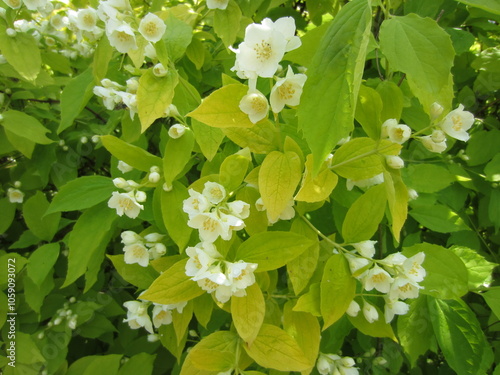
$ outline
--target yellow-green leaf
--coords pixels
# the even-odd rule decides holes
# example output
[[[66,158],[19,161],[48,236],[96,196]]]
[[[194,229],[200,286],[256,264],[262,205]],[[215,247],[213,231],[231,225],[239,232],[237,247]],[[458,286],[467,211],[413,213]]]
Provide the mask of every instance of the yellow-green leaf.
[[[381,116],[383,104],[380,96],[377,91],[362,84],[360,87],[357,103],[355,114],[355,119],[362,125],[363,129],[369,137],[375,140],[379,140],[381,133],[381,124],[382,126]]]
[[[151,301],[160,304],[173,304],[192,299],[206,292],[198,286],[198,284],[185,274],[185,268],[188,259],[183,259],[175,264],[160,275],[151,285],[144,294],[141,294],[141,299]]]
[[[139,86],[137,92],[137,102],[138,112],[141,123],[141,129],[143,133],[157,118],[164,117],[166,110],[171,103],[174,95],[174,90],[178,82],[178,75],[173,68],[169,68],[167,75],[163,77],[156,77],[151,69],[144,73],[139,80]]]
[[[307,312],[315,316],[321,316],[320,297],[321,299],[320,283],[313,283],[310,287],[308,292],[304,294],[298,299],[297,303],[293,309],[295,311],[300,311]]]
[[[261,289],[255,282],[254,284],[246,288],[246,296],[240,297],[232,297],[231,302],[231,311],[233,322],[238,333],[241,338],[250,345],[257,336],[263,322],[265,313],[265,301]]]
[[[167,192],[162,189],[161,196],[161,204],[164,224],[171,238],[177,245],[181,251],[183,251],[188,242],[191,235],[192,230],[193,229],[187,226],[188,216],[182,209],[183,201],[189,197],[187,188],[178,181],[173,182],[172,190]]]
[[[194,144],[194,135],[190,129],[186,129],[183,135],[176,139],[169,137],[166,146],[163,161],[163,166],[164,178],[167,185],[171,186],[172,183],[181,173],[190,159]]]
[[[375,305],[374,307],[378,313],[379,319],[373,322],[374,323],[369,323],[364,316],[364,314],[360,312],[355,317],[349,316],[348,317],[351,323],[361,332],[366,335],[374,337],[387,337],[391,339],[396,342],[398,342],[391,325],[385,322],[385,318],[381,311]]]
[[[248,158],[242,155],[235,154],[227,157],[222,163],[220,167],[219,176],[219,183],[223,185],[229,193],[238,188],[242,182],[247,172],[249,162]]]
[[[19,136],[39,144],[49,144],[55,142],[45,135],[50,131],[42,125],[36,118],[26,114],[26,113],[14,110],[9,110],[2,113],[3,118],[0,123],[5,129]]]
[[[259,334],[251,345],[245,345],[244,347],[248,355],[257,362],[261,366],[282,371],[304,371],[311,367],[309,360],[305,357],[304,353],[295,340],[287,333],[276,326],[268,324],[263,324]]]
[[[201,105],[187,115],[207,125],[220,128],[236,127],[249,128],[255,126],[249,119],[248,115],[242,112],[239,107],[240,100],[247,94],[248,86],[241,84],[230,84],[215,91],[202,101]]]
[[[408,210],[408,190],[402,180],[400,171],[392,170],[384,173],[384,177],[386,189],[387,200],[392,222],[392,232],[395,240],[399,242],[401,230],[407,218]]]
[[[221,129],[215,128],[202,123],[193,118],[191,123],[195,138],[204,156],[210,161],[214,158],[224,137],[224,133]]]
[[[37,193],[26,201],[23,206],[23,213],[24,219],[28,227],[34,235],[43,240],[51,241],[57,231],[61,215],[59,212],[54,213],[44,216],[50,204],[43,193],[41,191],[37,191]]]
[[[123,161],[135,168],[139,170],[149,172],[151,167],[155,166],[159,167],[162,166],[162,159],[137,146],[132,145],[117,138],[111,135],[101,136],[101,140],[105,148],[114,156],[119,160]]]
[[[323,275],[320,286],[321,290],[321,312],[324,321],[323,330],[327,328],[341,318],[344,314],[355,296],[356,286],[356,282],[350,271],[348,263],[344,256],[340,254],[334,254],[327,262],[325,266]]]
[[[238,5],[234,0],[230,0],[227,5],[226,9],[215,9],[214,20],[214,30],[221,39],[226,47],[232,46],[236,39],[241,23],[241,19],[242,13]]]
[[[294,199],[298,201],[303,201],[311,203],[322,201],[327,199],[337,184],[338,180],[338,176],[326,167],[322,170],[314,177],[312,172],[313,170],[313,158],[312,154],[309,154],[306,159],[304,174],[300,189]]]
[[[292,199],[296,188],[301,178],[301,165],[299,156],[293,152],[289,152],[283,153],[278,151],[274,151],[267,155],[261,166],[259,173],[259,190],[261,194],[263,202],[267,210],[268,215],[271,221],[276,221]]]
[[[259,154],[265,154],[278,149],[278,145],[276,141],[276,130],[272,122],[268,120],[263,120],[249,128],[233,127],[229,127],[222,130],[228,138],[242,148],[248,147],[250,151]]]

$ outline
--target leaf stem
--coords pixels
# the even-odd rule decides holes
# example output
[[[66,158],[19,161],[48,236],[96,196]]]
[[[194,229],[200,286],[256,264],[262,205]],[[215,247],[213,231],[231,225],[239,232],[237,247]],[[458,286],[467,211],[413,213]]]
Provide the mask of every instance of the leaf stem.
[[[342,251],[347,251],[342,246],[342,245],[335,242],[325,235],[312,224],[303,214],[298,214],[301,218],[310,228],[314,230],[317,235],[330,244],[337,249],[341,250]]]
[[[350,163],[368,156],[372,155],[389,148],[393,146],[393,143],[382,148],[375,148],[375,149],[362,154],[356,156],[352,158],[341,162],[337,164],[333,165],[330,166],[330,169],[334,169],[339,167]]]

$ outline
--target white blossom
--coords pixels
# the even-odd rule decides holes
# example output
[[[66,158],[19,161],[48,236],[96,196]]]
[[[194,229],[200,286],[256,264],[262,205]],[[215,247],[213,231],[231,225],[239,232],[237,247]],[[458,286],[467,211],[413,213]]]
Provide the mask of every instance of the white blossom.
[[[299,105],[303,87],[307,78],[307,76],[303,74],[294,74],[290,66],[289,65],[286,77],[278,80],[271,90],[270,99],[271,108],[274,113],[278,113],[283,109],[285,105],[291,106],[295,106]]]
[[[46,7],[47,1],[48,0],[23,0],[24,5],[28,8],[27,9],[34,11],[35,10]]]
[[[423,281],[426,275],[426,270],[421,266],[425,259],[425,252],[420,252],[405,260],[402,266],[404,271],[404,275],[409,279],[417,283]]]
[[[356,301],[352,300],[346,312],[348,315],[353,317],[357,316],[360,310],[361,309],[359,304]]]
[[[132,244],[124,246],[123,250],[124,252],[124,261],[128,264],[132,264],[136,263],[143,267],[147,267],[149,263],[150,256],[148,250],[142,242],[137,242]]]
[[[269,104],[266,97],[259,91],[250,89],[246,95],[242,98],[239,104],[241,111],[249,116],[250,121],[254,124],[267,117],[269,112]]]
[[[432,152],[441,153],[446,150],[447,146],[445,138],[442,142],[435,142],[432,137],[433,136],[427,135],[429,136],[424,136],[417,138],[421,141],[425,148]]]
[[[9,188],[7,191],[7,195],[10,203],[23,203],[24,197],[25,194],[20,190],[19,189]]]
[[[77,12],[76,21],[76,25],[80,30],[87,31],[91,32],[96,31],[98,18],[96,10],[92,8],[85,9],[81,9]]]
[[[419,289],[423,288],[415,282],[406,277],[402,276],[397,276],[391,286],[389,294],[389,298],[393,300],[398,299],[406,299],[408,298],[413,299],[418,297],[419,293]]]
[[[189,189],[188,192],[190,197],[183,201],[183,211],[187,213],[190,219],[198,214],[206,212],[212,207],[208,199],[201,193],[197,192],[193,189]]]
[[[111,23],[112,22],[108,22],[107,27],[107,33],[110,44],[112,46],[120,53],[126,53],[132,50],[137,49],[137,46],[134,32],[130,25],[121,22],[113,23],[113,26],[108,28]]]
[[[373,322],[378,320],[379,316],[378,312],[374,306],[365,301],[364,302],[363,309],[362,309],[364,317],[369,323],[373,323]]]
[[[443,112],[444,108],[438,103],[436,102],[432,103],[432,104],[430,108],[430,115],[432,120],[434,120],[441,116],[441,115]]]
[[[173,139],[177,139],[181,137],[185,132],[186,131],[186,127],[180,124],[175,124],[171,126],[168,131],[168,135]]]
[[[170,309],[169,310],[169,305],[163,305],[154,303],[153,311],[152,314],[153,320],[153,324],[155,328],[159,328],[162,325],[167,325],[171,323],[172,323],[172,313]]]
[[[405,165],[403,160],[401,157],[392,155],[388,155],[387,157],[386,155],[386,161],[388,166],[393,169],[400,169],[404,168],[404,164]]]
[[[218,204],[226,198],[226,193],[225,189],[222,185],[215,182],[210,182],[210,181],[205,183],[202,193],[208,200],[210,203],[214,204]]]
[[[383,173],[381,173],[371,178],[360,180],[354,180],[348,179],[346,180],[346,184],[347,190],[351,191],[354,187],[355,186],[357,186],[361,188],[368,188],[372,186],[380,184],[384,182],[384,177]]]
[[[168,71],[168,69],[161,63],[156,63],[152,70],[153,74],[157,77],[163,77],[167,75]]]
[[[137,202],[134,197],[132,193],[125,193],[113,192],[112,196],[108,202],[108,207],[116,209],[118,215],[121,216],[125,215],[133,219],[136,218],[144,207]]]
[[[228,226],[214,213],[202,213],[198,214],[192,218],[187,223],[189,227],[200,230],[199,231],[200,240],[212,243],[220,236],[223,240],[229,240],[231,237],[231,233]]]
[[[20,0],[3,0],[6,5],[13,9],[19,9],[21,7],[22,3],[22,1]]]
[[[375,254],[375,245],[378,241],[367,240],[356,243],[351,244],[357,251],[358,253],[364,257],[368,258],[372,258]]]
[[[364,272],[360,275],[356,275],[358,271],[363,269],[370,264],[371,264],[371,261],[365,258],[358,257],[351,254],[345,254],[345,256],[348,261],[350,269],[352,274],[359,278]]]
[[[221,254],[220,254],[212,243],[208,243],[200,243],[193,247],[189,247],[186,249],[186,253],[189,257],[185,267],[186,275],[192,277],[193,280],[196,281],[205,277],[205,274],[213,263],[222,258]]]
[[[443,131],[439,129],[434,129],[431,135],[431,137],[432,141],[436,143],[440,143],[446,140],[446,136],[444,132]]]
[[[388,137],[391,141],[399,144],[403,144],[405,142],[410,138],[411,134],[411,129],[406,125],[402,124],[398,124],[397,119],[387,119],[382,125],[382,137]]]
[[[147,311],[149,303],[136,301],[128,301],[123,304],[126,309],[127,307],[127,317],[123,322],[127,322],[132,329],[137,329],[143,327],[150,333],[154,333],[152,323]]]
[[[380,267],[376,265],[374,267],[367,271],[363,279],[363,285],[365,290],[369,291],[375,289],[382,293],[389,293],[393,279],[389,274],[389,273]]]
[[[462,110],[465,108],[461,103],[458,108],[448,113],[440,124],[441,129],[447,134],[452,137],[459,140],[466,141],[468,140],[470,136],[467,132],[472,126],[474,123],[474,115],[470,112]]]
[[[237,201],[229,202],[227,205],[231,214],[241,219],[245,219],[249,217],[250,213],[250,206],[249,204],[245,202],[240,200],[235,200]]]
[[[206,3],[208,9],[219,9],[224,10],[227,8],[229,1],[230,0],[207,0]]]
[[[162,37],[166,29],[166,25],[164,21],[153,13],[148,13],[141,21],[139,25],[139,31],[144,38],[148,41],[154,43],[158,42]]]
[[[158,183],[160,181],[161,177],[159,173],[157,172],[153,172],[149,174],[148,178],[149,182],[154,183]]]
[[[122,238],[121,242],[125,245],[129,245],[137,243],[142,241],[142,238],[136,233],[132,231],[125,231],[121,233],[121,238]]]
[[[386,323],[390,323],[393,319],[395,314],[396,315],[405,315],[409,310],[409,305],[404,302],[397,300],[392,300],[388,298],[385,298],[385,304],[384,311],[385,319]]]

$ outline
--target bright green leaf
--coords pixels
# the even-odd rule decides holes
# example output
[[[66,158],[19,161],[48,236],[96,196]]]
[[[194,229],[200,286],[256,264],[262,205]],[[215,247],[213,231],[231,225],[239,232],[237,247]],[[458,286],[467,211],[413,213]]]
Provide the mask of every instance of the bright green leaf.
[[[163,165],[161,158],[151,154],[140,147],[132,145],[121,140],[111,135],[101,136],[101,140],[105,148],[114,156],[119,160],[123,161],[135,168],[139,170],[149,172],[151,167],[155,166],[159,167]]]
[[[464,263],[467,269],[468,275],[468,282],[469,290],[473,290],[483,286],[490,285],[492,282],[492,271],[498,265],[488,261],[474,250],[460,246],[454,246],[449,249],[456,254]]]
[[[210,162],[213,159],[217,152],[221,143],[224,138],[224,134],[222,130],[217,128],[211,127],[207,125],[200,122],[193,118],[191,123],[192,127],[195,137],[196,141],[200,147],[203,154]]]
[[[177,181],[174,181],[172,190],[167,192],[162,189],[161,196],[161,204],[163,216],[163,220],[169,235],[182,252],[187,244],[191,235],[192,230],[193,229],[187,226],[188,216],[182,209],[182,204],[185,199],[189,198],[189,194],[187,188]]]
[[[419,192],[426,193],[433,193],[441,190],[445,188],[455,181],[455,177],[445,168],[437,165],[427,164],[411,164],[403,174],[405,182],[412,188]]]
[[[265,310],[265,301],[261,290],[257,283],[255,283],[245,289],[246,295],[242,297],[233,296],[231,300],[231,313],[235,327],[240,337],[251,346],[258,333],[264,320]]]
[[[29,139],[29,140],[39,144],[49,144],[54,141],[50,139],[45,134],[50,131],[46,128],[35,118],[22,112],[14,110],[9,110],[2,113],[3,118],[0,123],[5,129],[21,137]]]
[[[397,339],[395,335],[391,325],[385,322],[385,318],[381,311],[375,305],[374,307],[378,313],[379,318],[375,321],[371,323],[367,321],[363,313],[358,313],[356,317],[348,316],[349,321],[353,324],[353,326],[361,332],[366,335],[374,337],[388,337],[397,343]]]
[[[147,289],[158,276],[159,275],[151,266],[143,267],[138,264],[129,264],[125,263],[123,253],[118,255],[107,255],[108,259],[110,259],[113,265],[116,270],[124,280],[137,287],[141,289]]]
[[[57,231],[61,215],[60,213],[53,213],[48,215],[44,215],[49,207],[49,203],[44,195],[40,190],[37,193],[26,201],[23,206],[23,215],[28,228],[39,238],[43,240],[50,241]]]
[[[458,215],[447,206],[439,204],[427,204],[423,205],[419,205],[413,208],[409,212],[410,215],[422,225],[434,231],[441,233],[445,233],[454,232],[462,230],[468,230],[469,228]]]
[[[52,269],[59,255],[60,247],[59,243],[49,243],[51,244],[46,244],[40,247],[31,254],[27,267],[27,273],[30,279],[36,284],[41,284],[46,277]]]
[[[181,173],[190,159],[194,144],[194,135],[190,129],[186,129],[183,135],[176,139],[169,137],[165,149],[163,161],[163,168],[165,183],[169,186],[171,186],[173,182]]]
[[[382,120],[382,113],[383,103],[381,97],[377,91],[364,85],[360,85],[355,114],[355,119],[362,125],[363,129],[370,138],[376,140],[380,139]]]
[[[254,125],[248,128],[234,127],[229,127],[222,129],[223,133],[232,141],[239,146],[243,148],[248,147],[251,152],[259,154],[266,154],[279,148],[276,141],[276,130],[273,124],[268,120],[264,121],[261,121]]]
[[[7,197],[3,197],[5,198],[0,199],[0,212],[3,212],[0,216],[0,234],[5,233],[12,223],[14,219],[16,210],[16,204],[11,203]]]
[[[230,0],[227,5],[227,8],[223,10],[219,9],[215,9],[214,20],[214,30],[218,36],[219,36],[226,47],[232,46],[236,39],[238,32],[240,28],[240,22],[242,14],[240,9],[238,5],[234,0]]]

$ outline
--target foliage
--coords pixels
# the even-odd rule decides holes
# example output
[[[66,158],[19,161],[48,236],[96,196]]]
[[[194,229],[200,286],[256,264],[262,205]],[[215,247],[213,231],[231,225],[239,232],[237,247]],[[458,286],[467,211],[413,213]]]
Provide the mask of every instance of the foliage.
[[[189,0],[185,1],[87,0],[72,2],[37,0],[4,0],[0,7],[0,182],[1,336],[5,348],[0,363],[4,374],[278,374],[296,372],[304,374],[473,374],[498,373],[499,288],[494,281],[500,238],[499,6],[495,0],[341,0],[310,1]],[[14,336],[7,320],[16,311]]]

